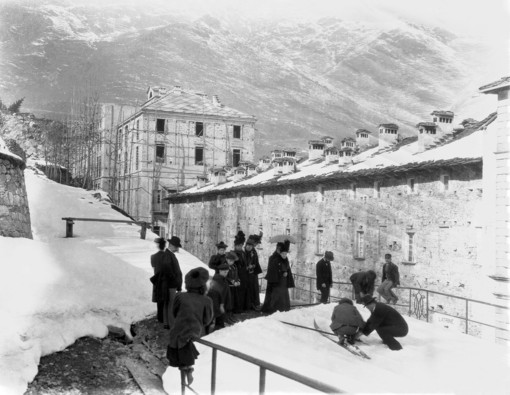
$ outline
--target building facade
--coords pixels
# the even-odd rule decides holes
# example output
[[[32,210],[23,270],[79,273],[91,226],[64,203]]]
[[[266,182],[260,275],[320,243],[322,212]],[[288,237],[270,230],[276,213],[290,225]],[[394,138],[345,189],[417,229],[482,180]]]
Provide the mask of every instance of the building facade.
[[[241,162],[253,162],[255,130],[255,117],[222,105],[217,96],[209,97],[204,93],[187,90],[177,87],[169,90],[157,87],[150,87],[147,92],[147,100],[139,109],[117,108],[110,107],[105,113],[106,125],[116,125],[109,129],[110,136],[103,138],[104,144],[97,152],[97,171],[96,184],[110,193],[117,205],[137,220],[150,222],[154,230],[163,236],[167,233],[166,228],[168,205],[163,199],[170,193],[177,192],[196,184],[197,178],[207,176],[210,170],[216,167],[236,168]],[[114,116],[115,111],[121,115]],[[115,123],[116,117],[121,119]]]

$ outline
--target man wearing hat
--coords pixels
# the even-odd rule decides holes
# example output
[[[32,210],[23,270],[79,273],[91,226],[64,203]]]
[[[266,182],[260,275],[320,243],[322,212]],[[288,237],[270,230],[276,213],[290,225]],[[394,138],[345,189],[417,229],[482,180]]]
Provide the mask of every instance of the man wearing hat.
[[[214,315],[212,302],[210,298],[205,295],[207,289],[206,284],[209,279],[209,273],[207,269],[201,267],[197,267],[189,271],[185,277],[185,285],[187,292],[180,293],[176,296],[172,312],[176,321],[170,331],[169,342],[167,350],[167,356],[170,366],[179,368],[183,373],[187,380],[188,385],[192,383],[193,379],[192,375],[194,362],[199,353],[194,345],[193,341],[208,333],[208,327],[212,323]]]
[[[226,262],[225,256],[227,245],[222,241],[220,241],[216,246],[217,250],[217,254],[212,255],[210,259],[208,264],[209,268],[213,269],[217,274],[218,270],[217,269],[219,265]]]
[[[182,291],[182,274],[178,260],[175,254],[182,246],[179,237],[173,236],[168,240],[168,248],[164,251],[167,256],[170,264],[170,270],[168,282],[168,292],[169,296],[165,308],[165,313],[168,318],[164,328],[169,329],[173,324],[173,316],[171,313],[176,293]]]
[[[371,315],[361,333],[367,336],[373,331],[376,331],[384,343],[392,350],[398,350],[402,349],[401,344],[394,337],[405,337],[408,333],[408,327],[407,323],[400,313],[392,307],[386,304],[377,302],[373,296],[369,295],[365,295],[361,299],[362,304],[371,311]],[[356,337],[360,337],[361,331],[360,334]]]
[[[235,263],[239,259],[237,254],[233,251],[229,251],[225,256],[229,269],[226,278],[229,285],[230,294],[232,303],[231,304],[230,309],[227,309],[227,315],[226,322],[230,324],[237,322],[233,317],[233,313],[240,313],[239,309],[240,303],[238,289],[241,284],[238,273],[238,269]]]
[[[323,258],[317,262],[316,267],[316,287],[321,293],[320,303],[327,304],[330,294],[330,289],[333,283],[331,263],[330,262],[334,260],[334,254],[330,251],[326,251]]]
[[[234,307],[234,313],[240,313],[247,310],[251,308],[251,304],[249,300],[248,289],[248,270],[246,256],[243,247],[246,240],[245,235],[243,231],[239,230],[234,240],[234,251],[238,258],[235,262],[237,269],[240,284],[238,288],[237,287],[238,303]]]

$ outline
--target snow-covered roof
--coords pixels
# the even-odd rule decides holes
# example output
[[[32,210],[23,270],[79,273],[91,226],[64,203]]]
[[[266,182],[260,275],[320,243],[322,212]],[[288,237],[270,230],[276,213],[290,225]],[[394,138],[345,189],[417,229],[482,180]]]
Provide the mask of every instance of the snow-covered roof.
[[[258,187],[277,186],[297,181],[304,182],[314,179],[322,179],[330,177],[352,177],[358,175],[379,174],[397,169],[404,170],[415,170],[421,167],[428,168],[441,165],[442,166],[477,162],[481,160],[483,151],[483,143],[485,130],[496,118],[495,112],[483,120],[461,131],[437,138],[432,144],[432,146],[424,151],[416,136],[406,138],[393,145],[381,147],[376,146],[351,157],[349,164],[328,163],[322,158],[311,160],[306,160],[296,165],[297,171],[289,174],[278,176],[270,169],[249,178],[224,183],[216,186],[212,184],[199,189],[195,186],[170,197],[189,196],[206,192],[225,191],[233,188],[237,189]]]
[[[160,97],[156,97],[148,101],[143,107],[144,110],[163,112],[174,112],[188,114],[197,114],[207,116],[216,116],[242,119],[255,122],[256,118],[252,115],[249,115],[219,103],[218,101],[214,101],[204,93],[181,89],[174,89]]]
[[[510,86],[510,76],[507,76],[503,77],[499,80],[483,86],[479,88],[480,91],[484,93],[493,93],[498,91],[499,90],[504,89],[508,89]]]

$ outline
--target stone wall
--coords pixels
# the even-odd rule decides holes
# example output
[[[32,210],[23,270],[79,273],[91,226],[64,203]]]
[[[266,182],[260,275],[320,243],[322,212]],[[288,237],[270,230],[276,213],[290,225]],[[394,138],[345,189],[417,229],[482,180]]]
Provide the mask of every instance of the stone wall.
[[[301,182],[278,189],[274,188],[265,190],[262,185],[240,193],[225,192],[221,195],[205,194],[171,201],[168,227],[170,234],[179,236],[183,242],[183,247],[207,262],[211,254],[215,252],[214,244],[221,240],[233,247],[234,236],[239,228],[247,234],[265,232],[259,252],[263,269],[275,247],[267,241],[274,234],[290,234],[296,236],[299,242],[292,246],[290,257],[295,273],[315,277],[315,265],[326,249],[335,253],[334,280],[347,282],[354,271],[372,269],[380,276],[384,253],[392,253],[394,262],[400,266],[402,286],[423,288],[466,297],[479,291],[479,280],[484,270],[478,258],[481,236],[479,207],[482,199],[482,168],[481,161],[464,166],[445,167],[424,172],[390,174],[374,179],[368,178],[345,181],[335,181],[322,185]],[[374,183],[379,182],[379,189],[375,188]]]
[[[22,161],[7,155],[0,154],[0,236],[11,237],[19,237],[32,238],[30,216],[26,190],[24,176],[24,171],[25,165]]]

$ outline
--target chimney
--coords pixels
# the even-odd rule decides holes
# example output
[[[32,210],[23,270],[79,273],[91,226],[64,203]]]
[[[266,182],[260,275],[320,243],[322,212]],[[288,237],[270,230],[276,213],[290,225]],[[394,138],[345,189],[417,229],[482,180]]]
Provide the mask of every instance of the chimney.
[[[338,152],[339,166],[344,166],[348,165],[352,163],[353,149],[348,147],[345,147],[340,149],[339,150]]]
[[[510,164],[510,101],[509,97],[510,85],[510,76],[508,76],[479,88],[480,93],[497,95],[497,116],[484,133],[483,170],[483,216],[482,223],[484,236],[482,253],[478,263],[488,265],[489,277],[494,280],[493,294],[496,298],[505,301],[510,297],[510,290],[508,286],[510,279],[510,250],[504,246],[509,246],[510,240],[508,232],[508,198],[509,188],[508,184]],[[508,314],[499,318],[508,324]],[[505,335],[500,335],[503,339]]]
[[[325,136],[321,138],[321,141],[325,144],[327,148],[332,147],[333,147],[333,142],[334,138],[330,136]]]
[[[378,142],[371,132],[365,129],[357,129],[355,133],[356,135],[356,145],[362,149],[370,147],[377,146]]]
[[[338,148],[334,147],[329,147],[325,149],[324,153],[325,155],[326,163],[332,163],[339,160],[339,152]]]
[[[397,140],[398,136],[398,131],[399,127],[395,124],[391,123],[381,124],[378,127],[379,132],[379,136],[378,143],[379,147],[382,147],[394,144]]]
[[[208,180],[207,176],[203,175],[198,175],[197,178],[197,187],[198,189],[203,188],[206,184]]]
[[[210,170],[211,174],[211,180],[215,186],[217,186],[226,182],[226,170],[223,168],[213,168]]]
[[[221,107],[221,103],[218,95],[213,95],[212,97],[212,101],[213,105],[217,107]]]
[[[419,146],[418,152],[422,152],[426,150],[429,146],[433,144],[434,140],[438,137],[437,132],[437,125],[433,122],[421,122],[416,125],[416,127],[418,130],[418,148]]]
[[[245,177],[247,173],[247,171],[245,167],[240,166],[236,168],[235,168],[233,172],[234,174],[233,180],[236,181],[238,181]]]
[[[293,172],[295,167],[295,160],[292,158],[278,158],[273,161],[273,168],[274,176],[276,176],[288,174]]]
[[[443,135],[449,133],[453,131],[453,125],[454,113],[450,111],[436,111],[431,112],[432,118],[432,122],[438,127],[438,132]]]
[[[309,160],[314,160],[322,157],[324,153],[324,149],[326,144],[321,140],[310,140],[308,141],[309,147]]]
[[[271,159],[267,156],[265,156],[260,159],[259,158],[259,162],[258,167],[263,171],[267,170],[271,164]]]

